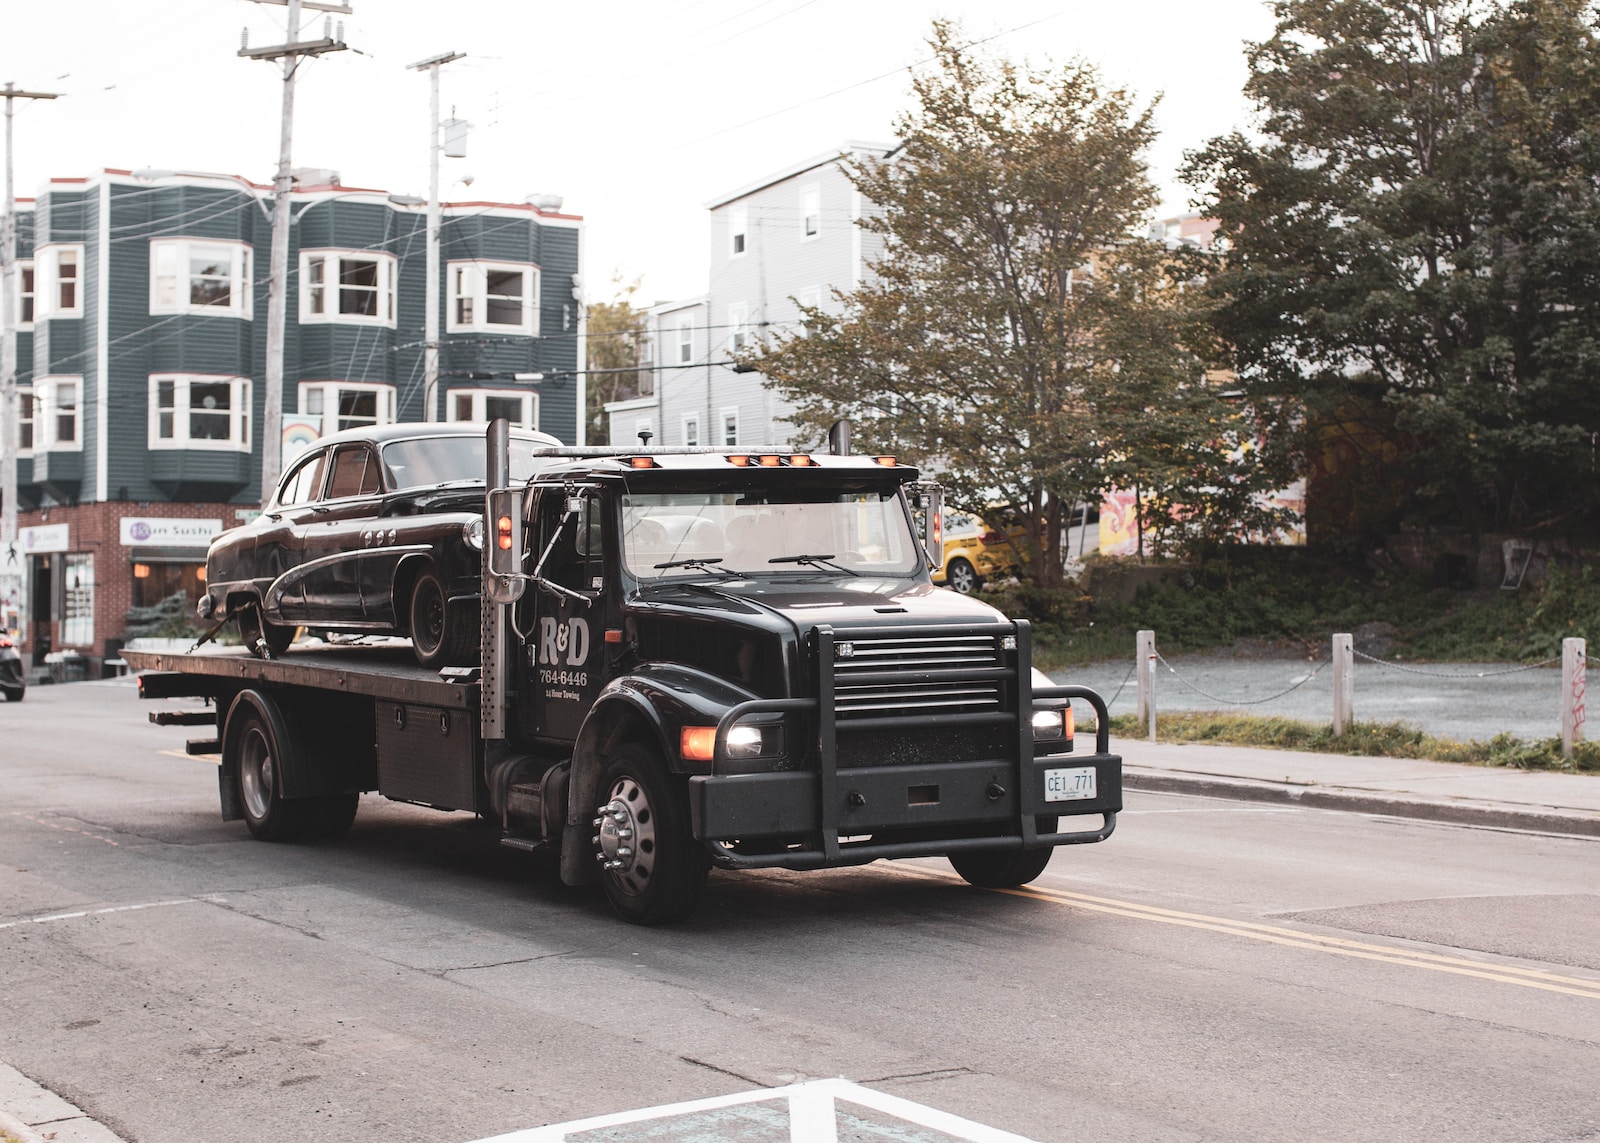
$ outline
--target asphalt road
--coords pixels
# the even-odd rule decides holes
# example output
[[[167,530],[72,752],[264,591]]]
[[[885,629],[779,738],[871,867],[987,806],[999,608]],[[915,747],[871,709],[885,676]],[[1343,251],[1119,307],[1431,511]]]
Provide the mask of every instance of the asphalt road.
[[[270,846],[219,820],[212,768],[181,753],[185,729],[151,727],[126,683],[41,687],[0,713],[0,1057],[135,1141],[388,1140],[468,1141],[519,1127],[835,1075],[1038,1140],[1600,1140],[1600,842],[1166,795],[1136,793],[1110,842],[1060,852],[1034,892],[1006,894],[967,889],[937,860],[820,874],[715,875],[705,907],[687,924],[656,931],[619,924],[594,896],[565,889],[532,859],[500,849],[471,819],[366,798],[351,836],[334,846]]]
[[[1560,665],[1529,669],[1508,663],[1380,664],[1358,660],[1355,668],[1354,713],[1363,722],[1402,722],[1429,733],[1460,740],[1486,740],[1504,732],[1529,741],[1559,735]],[[1332,670],[1325,660],[1259,659],[1211,655],[1174,656],[1156,667],[1157,711],[1216,711],[1329,723],[1332,718]],[[1112,714],[1132,713],[1136,708],[1137,681],[1131,676],[1132,661],[1091,664],[1052,674],[1056,679],[1092,686],[1110,701]]]

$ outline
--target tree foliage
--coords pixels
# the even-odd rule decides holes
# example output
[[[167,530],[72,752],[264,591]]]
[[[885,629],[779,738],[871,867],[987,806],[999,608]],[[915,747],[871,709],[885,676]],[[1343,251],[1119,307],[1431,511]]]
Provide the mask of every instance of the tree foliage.
[[[896,125],[903,145],[888,158],[847,172],[873,208],[861,224],[883,241],[867,283],[806,312],[802,330],[751,357],[794,403],[801,433],[818,439],[835,418],[849,416],[862,446],[899,454],[935,470],[958,502],[978,509],[998,499],[1016,506],[1029,527],[1032,575],[1045,584],[1061,581],[1062,552],[1043,538],[1061,535],[1066,511],[1113,485],[1143,484],[1155,521],[1172,530],[1205,531],[1219,525],[1217,508],[1253,482],[1256,468],[1240,413],[1207,384],[1203,295],[1189,284],[1196,269],[1161,245],[1132,237],[1156,201],[1143,156],[1154,134],[1150,112],[1127,91],[1106,88],[1093,68],[1081,62],[1037,68],[972,55],[950,23],[933,28],[934,68],[913,78],[915,102]],[[1175,516],[1165,509],[1180,502],[1191,509]]]
[[[1186,175],[1222,226],[1227,248],[1209,284],[1219,302],[1216,321],[1246,393],[1276,421],[1269,440],[1310,453],[1335,434],[1353,443],[1388,485],[1406,490],[1399,509],[1416,520],[1482,531],[1595,525],[1600,492],[1595,460],[1600,409],[1600,61],[1592,13],[1581,0],[1280,0],[1274,36],[1250,47],[1248,93],[1259,112],[1259,138],[1231,133],[1190,155]]]
[[[641,283],[639,278],[625,284],[618,274],[612,280],[613,297],[609,301],[589,302],[586,308],[587,328],[586,349],[588,430],[586,438],[589,444],[604,445],[609,444],[609,425],[605,410],[606,403],[641,395],[641,349],[644,339],[644,314],[632,303]]]

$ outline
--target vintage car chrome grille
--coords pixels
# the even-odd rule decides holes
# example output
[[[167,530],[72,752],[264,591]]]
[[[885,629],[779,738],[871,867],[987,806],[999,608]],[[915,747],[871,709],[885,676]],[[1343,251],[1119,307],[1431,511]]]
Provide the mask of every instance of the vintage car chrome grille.
[[[890,637],[852,638],[846,630],[835,633],[834,670],[836,715],[842,719],[905,716],[951,712],[980,712],[1002,709],[1002,679],[992,677],[963,678],[945,672],[965,670],[982,674],[1003,666],[998,635],[911,635]],[[926,674],[938,671],[938,677],[926,678]],[[896,677],[882,678],[887,672]]]

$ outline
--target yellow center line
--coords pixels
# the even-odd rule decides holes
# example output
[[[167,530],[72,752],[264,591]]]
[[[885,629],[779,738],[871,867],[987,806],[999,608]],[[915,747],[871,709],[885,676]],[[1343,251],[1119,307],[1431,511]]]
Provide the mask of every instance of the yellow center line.
[[[1118,916],[1221,933],[1283,946],[1418,968],[1600,1000],[1600,980],[1582,979],[1508,965],[1489,965],[1463,958],[1310,933],[1293,929],[1169,909],[1043,887],[1031,886],[992,891],[1014,896]],[[957,875],[913,866],[890,866],[897,873],[947,883],[964,883]]]

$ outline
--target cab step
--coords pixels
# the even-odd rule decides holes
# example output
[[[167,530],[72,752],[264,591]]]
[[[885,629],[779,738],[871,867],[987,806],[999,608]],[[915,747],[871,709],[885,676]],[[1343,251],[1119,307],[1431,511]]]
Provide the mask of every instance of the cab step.
[[[548,852],[550,848],[547,842],[541,839],[511,835],[506,835],[499,838],[499,845],[522,852],[531,853],[539,853]]]
[[[220,753],[221,744],[219,739],[207,739],[188,740],[185,745],[185,752],[189,755],[203,755]]]
[[[154,725],[169,726],[217,725],[218,712],[215,708],[204,710],[164,711],[149,711],[149,721]]]

